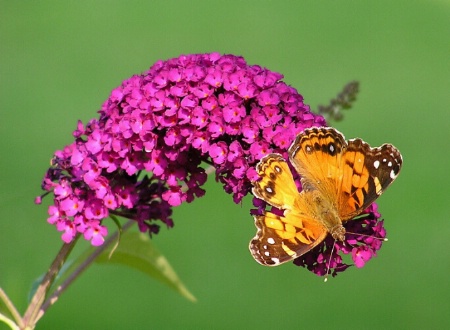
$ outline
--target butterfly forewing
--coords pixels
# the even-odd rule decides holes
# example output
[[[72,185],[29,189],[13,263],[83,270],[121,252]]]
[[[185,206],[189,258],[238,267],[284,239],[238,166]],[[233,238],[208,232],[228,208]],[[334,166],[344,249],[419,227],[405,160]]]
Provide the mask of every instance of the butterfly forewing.
[[[322,195],[326,197],[333,206],[337,209],[338,205],[337,195],[339,197],[342,182],[344,174],[342,164],[342,158],[347,146],[345,139],[336,129],[322,127],[318,128],[305,129],[306,130],[298,135],[296,139],[289,149],[290,160],[294,167],[300,175],[302,184],[304,190],[319,190]]]
[[[377,148],[372,148],[366,143],[360,139],[356,139],[348,141],[348,146],[344,155],[342,166],[344,169],[344,174],[341,186],[341,192],[339,196],[339,204],[338,208],[339,214],[342,220],[348,220],[356,216],[373,203],[397,177],[401,168],[402,162],[402,158],[400,152],[393,146],[389,144],[385,144]]]
[[[260,181],[253,182],[253,193],[255,196],[280,209],[292,209],[295,199],[299,193],[292,176],[292,174],[287,163],[281,155],[277,154],[269,154],[262,158],[257,167],[257,172],[260,177]]]

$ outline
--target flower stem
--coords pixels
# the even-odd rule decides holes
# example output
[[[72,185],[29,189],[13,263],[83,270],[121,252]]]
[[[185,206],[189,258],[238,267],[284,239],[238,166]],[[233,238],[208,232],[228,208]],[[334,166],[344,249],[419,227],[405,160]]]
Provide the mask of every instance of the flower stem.
[[[38,315],[36,317],[36,321],[40,319],[44,314],[48,308],[54,304],[59,298],[59,297],[74,281],[78,276],[86,270],[99,255],[109,247],[112,243],[117,241],[119,233],[119,231],[114,232],[108,239],[83,261],[67,278],[52,294],[47,300],[43,303]],[[123,232],[130,228],[136,221],[130,220],[121,227]]]
[[[17,310],[12,302],[3,290],[0,287],[0,300],[2,300],[13,318],[17,324],[20,328],[23,328],[23,324],[22,319],[20,314]],[[9,318],[3,317],[0,313],[0,320],[6,323],[13,329],[13,325],[12,320],[8,319]]]
[[[35,293],[24,315],[23,320],[23,324],[26,329],[33,329],[35,326],[38,319],[37,317],[44,302],[48,292],[50,288],[61,268],[67,259],[69,255],[76,243],[80,235],[77,235],[73,241],[68,244],[64,243],[49,269]]]
[[[16,330],[20,330],[21,328],[12,320],[8,318],[2,314],[0,312],[0,322],[2,322],[6,324],[11,328],[9,329]]]

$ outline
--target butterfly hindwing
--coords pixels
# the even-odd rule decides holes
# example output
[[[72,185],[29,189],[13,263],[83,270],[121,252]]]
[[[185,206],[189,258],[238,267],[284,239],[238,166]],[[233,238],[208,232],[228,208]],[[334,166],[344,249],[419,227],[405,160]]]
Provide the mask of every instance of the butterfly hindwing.
[[[292,260],[304,254],[323,241],[327,234],[327,230],[316,221],[301,214],[286,211],[283,217],[270,212],[265,212],[265,215],[255,216],[255,224],[257,228],[257,234],[254,239],[250,242],[250,250],[255,260],[261,264],[269,266],[275,266]]]

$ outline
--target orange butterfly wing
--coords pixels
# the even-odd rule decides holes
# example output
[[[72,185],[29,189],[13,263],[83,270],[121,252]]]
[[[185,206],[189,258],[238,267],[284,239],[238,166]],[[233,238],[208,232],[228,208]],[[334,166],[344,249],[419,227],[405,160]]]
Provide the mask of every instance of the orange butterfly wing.
[[[336,209],[342,221],[351,219],[359,214],[378,198],[381,194],[394,180],[398,176],[402,163],[402,158],[400,153],[393,145],[385,144],[377,148],[372,148],[366,143],[360,139],[351,140],[347,143],[343,135],[332,127],[313,127],[299,134],[289,150],[290,160],[294,167],[302,177],[302,184],[306,190],[318,190]]]
[[[280,154],[268,154],[260,160],[256,168],[257,172],[261,179],[259,181],[253,182],[253,187],[252,191],[255,196],[280,209],[292,209],[295,203],[296,198],[299,193],[294,181],[293,182],[292,174],[286,161]]]
[[[263,215],[255,216],[255,224],[257,228],[257,234],[250,243],[250,250],[255,260],[264,265],[275,266],[293,259],[305,253],[324,240],[327,234],[326,228],[313,217],[308,206],[308,196],[298,191],[287,163],[279,154],[269,154],[262,159],[256,168],[262,180],[253,183],[253,194],[257,197],[278,208],[284,210],[283,217],[267,211]]]
[[[279,216],[271,212],[265,212],[265,215],[255,216],[255,224],[258,229],[257,234],[254,239],[250,242],[250,250],[255,260],[261,264],[269,266],[275,266],[292,260],[304,254],[323,241],[327,234],[326,230],[321,224],[314,220],[303,215],[290,212],[283,216]]]
[[[360,139],[349,140],[343,160],[344,175],[341,185],[341,190],[339,196],[339,206],[338,210],[342,219],[347,220],[356,216],[372,204],[398,176],[403,162],[400,152],[392,144],[385,144],[376,148],[372,148],[365,142]]]

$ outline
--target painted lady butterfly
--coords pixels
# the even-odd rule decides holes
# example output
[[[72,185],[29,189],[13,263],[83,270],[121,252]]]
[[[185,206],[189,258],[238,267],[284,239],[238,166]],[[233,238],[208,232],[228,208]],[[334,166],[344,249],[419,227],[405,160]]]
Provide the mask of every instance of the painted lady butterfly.
[[[269,154],[260,160],[257,171],[261,179],[253,183],[253,194],[273,206],[284,211],[283,216],[267,211],[262,215],[255,216],[255,224],[257,228],[257,234],[250,243],[250,250],[255,260],[261,264],[268,266],[275,266],[292,260],[304,254],[322,242],[329,233],[335,240],[344,241],[345,230],[342,223],[352,219],[360,214],[377,199],[396,178],[402,165],[402,155],[392,144],[385,144],[377,148],[372,148],[365,142],[360,139],[346,141],[343,135],[332,127],[312,127],[299,134],[294,142],[288,150],[290,162],[301,177],[302,190],[299,194],[286,160],[280,154]]]

